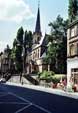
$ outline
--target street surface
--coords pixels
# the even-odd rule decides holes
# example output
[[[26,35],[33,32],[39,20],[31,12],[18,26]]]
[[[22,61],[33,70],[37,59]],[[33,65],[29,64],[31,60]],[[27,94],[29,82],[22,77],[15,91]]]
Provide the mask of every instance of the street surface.
[[[42,91],[40,91],[32,89],[22,87],[3,84],[0,84],[0,113],[78,113],[78,99],[76,99],[68,97],[62,96],[55,94],[49,93]]]

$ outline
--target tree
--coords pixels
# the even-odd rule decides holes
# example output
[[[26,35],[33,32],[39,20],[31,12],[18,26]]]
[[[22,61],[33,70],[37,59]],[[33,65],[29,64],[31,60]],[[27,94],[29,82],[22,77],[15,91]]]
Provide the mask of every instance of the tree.
[[[15,61],[16,65],[17,71],[22,73],[23,65],[22,55],[23,47],[23,36],[24,32],[22,27],[21,26],[18,30],[17,34],[16,39],[14,39],[12,51],[12,55]]]
[[[30,51],[32,48],[32,36],[33,38],[32,33],[30,30],[28,33],[26,29],[25,34],[24,41],[25,49],[26,47],[27,51]]]
[[[32,47],[32,36],[33,38],[32,33],[30,30],[28,33],[26,29],[24,37],[24,47],[25,51],[23,52],[25,52],[24,57],[24,62],[26,60],[27,54],[27,53],[31,51]],[[26,65],[27,64],[24,64],[24,68]]]
[[[59,17],[61,16],[59,15],[54,22],[50,22],[49,27],[50,25],[51,31],[51,33],[49,37],[48,38],[49,45],[48,46],[47,53],[47,57],[46,57],[48,61],[50,64],[50,66],[51,70],[56,72],[57,73],[66,73],[66,63],[67,53],[66,49],[67,45],[67,36],[66,29],[68,24],[68,20],[64,21],[63,18]]]
[[[76,19],[76,18],[78,14],[78,0],[69,0],[69,4],[68,13],[70,22],[71,22]]]
[[[20,72],[25,71],[26,61],[27,52],[31,50],[32,46],[32,33],[30,30],[28,33],[27,29],[24,34],[24,32],[22,26],[20,29],[19,27],[17,34],[16,38],[15,38],[13,43],[12,54],[11,54],[13,59],[14,59],[15,64],[18,72]]]

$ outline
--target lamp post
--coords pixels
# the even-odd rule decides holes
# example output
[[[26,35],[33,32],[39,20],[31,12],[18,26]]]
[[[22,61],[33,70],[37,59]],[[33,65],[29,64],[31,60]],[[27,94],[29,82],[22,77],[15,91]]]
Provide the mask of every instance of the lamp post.
[[[50,71],[51,60],[51,56],[49,59],[48,67],[48,71]]]
[[[23,60],[23,76],[25,73],[25,52],[24,41],[23,43],[23,56],[22,54]]]
[[[51,57],[49,57],[48,67],[48,71],[50,71],[51,59]],[[48,48],[51,44],[51,43],[50,41],[47,46]]]

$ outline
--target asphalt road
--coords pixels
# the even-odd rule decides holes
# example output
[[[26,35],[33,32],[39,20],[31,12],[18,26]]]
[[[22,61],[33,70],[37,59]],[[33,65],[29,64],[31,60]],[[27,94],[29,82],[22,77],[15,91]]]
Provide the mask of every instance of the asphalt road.
[[[40,91],[34,90],[31,89],[14,86],[10,86],[5,84],[0,84],[0,113],[78,113],[78,100],[76,99],[66,97],[53,94]]]

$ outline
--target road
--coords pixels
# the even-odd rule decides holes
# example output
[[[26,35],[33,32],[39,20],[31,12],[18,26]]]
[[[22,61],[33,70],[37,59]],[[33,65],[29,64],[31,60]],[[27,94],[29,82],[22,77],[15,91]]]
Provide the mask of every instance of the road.
[[[41,91],[25,88],[17,86],[12,86],[4,84],[0,84],[0,113],[78,113],[78,99],[75,99],[67,97],[54,94]]]

